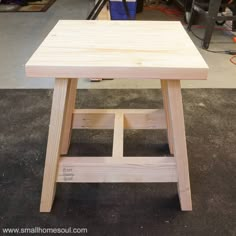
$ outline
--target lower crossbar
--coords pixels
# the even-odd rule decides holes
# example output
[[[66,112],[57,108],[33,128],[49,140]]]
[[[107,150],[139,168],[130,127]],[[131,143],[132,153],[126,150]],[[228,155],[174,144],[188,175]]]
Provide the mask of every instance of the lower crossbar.
[[[176,165],[174,157],[125,157],[118,159],[110,157],[61,157],[59,163],[58,171],[57,182],[87,182],[85,183],[123,182],[177,182],[177,176]]]

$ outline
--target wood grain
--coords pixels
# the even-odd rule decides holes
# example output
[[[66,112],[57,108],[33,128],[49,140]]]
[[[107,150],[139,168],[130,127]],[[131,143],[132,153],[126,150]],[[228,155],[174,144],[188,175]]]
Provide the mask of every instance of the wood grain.
[[[126,157],[122,158],[102,157],[62,157],[60,159],[57,178],[57,182],[76,182],[95,183],[99,182],[103,183],[108,182],[172,182],[177,182],[177,178],[176,165],[175,161],[173,157]]]
[[[111,19],[110,14],[108,3],[103,7],[103,8],[97,18],[97,20],[110,20]]]
[[[113,148],[112,157],[117,159],[122,158],[123,158],[123,154],[124,138],[124,116],[123,112],[117,112],[115,115],[114,125],[113,140]]]
[[[191,211],[192,209],[191,193],[189,175],[188,160],[186,142],[185,129],[183,111],[182,97],[181,92],[180,81],[176,81],[167,81],[167,90],[169,113],[170,119],[172,124],[173,140],[173,144],[174,154],[176,161],[177,166],[178,182],[178,190],[180,201],[181,209],[184,211]]]
[[[151,78],[155,79],[159,78],[164,79],[194,79],[198,80],[207,78],[208,67],[200,54],[184,29],[180,22],[169,21],[96,21],[62,20],[58,22],[34,54],[26,64],[26,70],[27,76],[36,77],[43,77],[78,78],[82,77],[89,78]]]
[[[115,115],[119,113],[123,113],[124,117],[124,129],[166,129],[167,125],[166,124],[165,114],[163,110],[155,109],[80,109],[78,110],[74,110],[73,115],[73,126],[72,124],[73,129],[114,129]]]
[[[61,148],[61,154],[67,154],[69,147],[71,138],[72,124],[73,112],[74,110],[76,97],[77,83],[78,80],[74,79],[69,79],[68,86],[68,90],[67,94],[65,107],[64,120],[62,133]]]
[[[163,80],[161,80],[161,87],[163,98],[163,103],[164,107],[165,115],[167,126],[167,131],[168,141],[169,149],[171,154],[174,154],[173,145],[173,137],[172,124],[170,119],[169,110],[169,106],[167,90],[167,81]]]
[[[56,79],[54,88],[52,105],[50,123],[48,138],[46,157],[45,164],[43,182],[41,199],[40,212],[50,212],[53,202],[56,189],[56,179],[57,173],[58,161],[60,154],[61,135],[62,131],[63,122],[66,100],[68,84],[68,79]]]
[[[164,110],[160,109],[157,109],[153,111],[141,112],[143,110],[140,110],[140,113],[136,112],[131,112],[135,110],[134,109],[124,114],[124,125],[125,129],[166,129],[167,127],[165,115]],[[136,110],[139,111],[139,109]]]

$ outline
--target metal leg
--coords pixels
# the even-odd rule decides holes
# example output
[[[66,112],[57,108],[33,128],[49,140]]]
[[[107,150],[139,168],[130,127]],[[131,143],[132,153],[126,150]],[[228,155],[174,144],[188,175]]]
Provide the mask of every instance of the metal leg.
[[[207,18],[207,24],[205,32],[202,47],[203,45],[203,48],[207,49],[209,46],[211,39],[215,24],[217,15],[220,9],[221,4],[221,0],[211,0],[209,4],[209,8]]]
[[[188,23],[187,30],[189,30],[190,32],[191,28],[192,24],[193,24],[195,13],[194,7],[195,3],[195,2],[194,0],[192,5],[189,21]]]
[[[232,31],[235,32],[236,32],[236,20],[232,22]]]
[[[236,20],[233,20],[232,23],[232,31],[234,31],[235,33],[236,29]],[[234,6],[234,8],[232,12],[233,12],[233,16],[236,16],[236,6]],[[235,4],[236,4],[236,3],[235,2]]]

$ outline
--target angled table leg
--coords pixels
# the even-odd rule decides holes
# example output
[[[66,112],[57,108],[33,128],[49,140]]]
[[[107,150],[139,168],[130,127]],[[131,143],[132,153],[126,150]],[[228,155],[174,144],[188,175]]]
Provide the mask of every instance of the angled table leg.
[[[168,142],[169,148],[171,154],[174,154],[173,147],[173,138],[171,122],[169,112],[168,96],[167,93],[167,81],[165,80],[161,80],[161,86],[163,99],[163,103],[166,117],[167,129]]]
[[[69,79],[56,79],[54,88],[52,105],[51,112],[50,124],[49,129],[48,140],[46,156],[44,173],[42,191],[41,199],[40,212],[50,212],[53,202],[55,194],[56,188],[56,178],[58,162],[59,157],[61,148],[60,149],[61,141],[61,136],[63,125],[64,114],[66,103],[66,96],[67,98]]]
[[[61,154],[64,155],[68,153],[68,151],[70,144],[71,137],[73,112],[75,107],[76,95],[78,80],[76,79],[69,79],[68,86],[68,90],[66,100],[64,117],[64,121],[61,142]]]
[[[177,170],[178,180],[178,192],[180,201],[181,209],[184,211],[191,211],[192,209],[191,192],[190,187],[189,172],[187,152],[186,142],[185,129],[183,111],[183,109],[180,80],[170,80],[166,81],[167,87],[167,94],[168,100],[169,114],[172,126],[173,138],[173,145],[174,155],[176,159]]]

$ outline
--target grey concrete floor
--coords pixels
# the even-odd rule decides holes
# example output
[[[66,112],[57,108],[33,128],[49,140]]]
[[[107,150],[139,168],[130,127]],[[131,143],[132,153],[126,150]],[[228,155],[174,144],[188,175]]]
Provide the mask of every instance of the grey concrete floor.
[[[26,62],[50,31],[60,19],[75,19],[82,20],[86,18],[94,4],[94,0],[57,0],[48,10],[47,12],[27,13],[0,13],[0,80],[0,88],[49,88],[53,86],[53,79],[32,79],[26,78],[25,73],[24,66]]]
[[[55,4],[45,13],[0,13],[0,69],[0,88],[53,88],[53,79],[49,78],[30,79],[25,76],[24,66],[26,62],[48,33],[53,27],[59,19],[85,19],[94,3],[94,0],[57,0]],[[229,61],[230,56],[221,54],[210,53],[200,49],[200,41],[190,33],[190,36],[200,51],[210,68],[208,81],[186,81],[182,82],[182,86],[188,88],[236,88],[236,66]],[[91,83],[88,78],[82,78],[79,83],[79,88],[152,88],[159,87],[159,81],[147,80],[121,80],[117,79],[112,81],[103,81],[99,83]],[[236,45],[232,43],[232,37],[222,31],[216,30],[214,33],[210,49],[215,50],[236,49]],[[149,10],[137,15],[137,20],[181,20],[183,19],[168,16],[157,11],[151,11]],[[200,37],[203,33],[203,29],[195,29],[195,31]]]
[[[85,235],[101,236],[235,236],[236,228],[236,187],[235,183],[236,175],[236,123],[232,117],[236,117],[236,89],[183,89],[183,97],[192,195],[193,207],[193,212],[181,212],[177,195],[177,185],[173,183],[147,183],[73,184],[58,184],[54,205],[51,214],[39,213],[39,208],[48,129],[52,95],[52,90],[40,89],[18,89],[8,90],[0,89],[0,96],[0,226],[0,236],[1,228],[12,227],[32,228],[87,227],[89,233]],[[162,108],[162,100],[161,91],[157,89],[117,90],[85,89],[78,92],[76,108],[123,108],[127,109]],[[165,130],[125,130],[124,135],[124,156],[168,156],[169,152]],[[73,130],[69,156],[110,156],[112,152],[112,130]],[[65,235],[63,234],[42,234],[43,235]],[[32,236],[41,234],[27,234]]]

